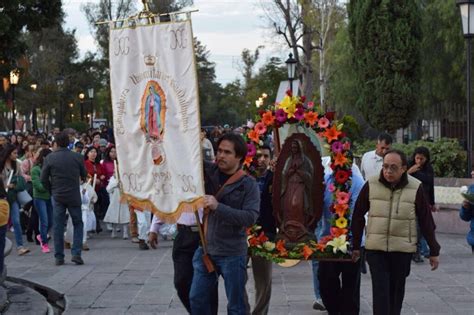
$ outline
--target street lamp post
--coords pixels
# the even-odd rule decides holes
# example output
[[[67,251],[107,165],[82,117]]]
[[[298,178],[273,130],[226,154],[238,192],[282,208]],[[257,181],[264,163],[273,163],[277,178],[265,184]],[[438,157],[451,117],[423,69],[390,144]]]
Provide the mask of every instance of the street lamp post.
[[[56,80],[57,88],[58,88],[59,106],[58,111],[59,109],[59,126],[60,130],[63,130],[64,126],[63,125],[63,113],[61,99],[61,94],[63,90],[64,81],[64,77],[63,76],[59,76]]]
[[[15,99],[15,88],[19,81],[20,75],[19,69],[15,69],[10,72],[10,82],[12,94],[12,133],[15,133],[16,127],[16,118]]]
[[[295,77],[296,67],[297,61],[293,58],[293,54],[291,53],[290,53],[288,58],[285,63],[286,63],[288,72],[288,78],[290,86],[290,92],[293,93],[293,81]]]
[[[94,112],[93,102],[94,94],[94,88],[90,87],[89,89],[88,87],[88,96],[90,100],[91,106],[91,114],[90,127],[93,128]]]
[[[84,119],[83,102],[84,102],[85,94],[81,92],[78,96],[80,100],[80,120],[83,121]]]
[[[36,106],[35,102],[33,102],[32,119],[32,128],[35,133],[37,130],[37,119]],[[34,93],[37,89],[37,83],[34,83],[30,85],[30,86]]]
[[[474,35],[474,0],[457,0],[456,3],[460,10],[463,32],[464,36],[467,41],[467,138],[467,177],[471,177],[472,167],[472,122],[471,93],[471,39]]]

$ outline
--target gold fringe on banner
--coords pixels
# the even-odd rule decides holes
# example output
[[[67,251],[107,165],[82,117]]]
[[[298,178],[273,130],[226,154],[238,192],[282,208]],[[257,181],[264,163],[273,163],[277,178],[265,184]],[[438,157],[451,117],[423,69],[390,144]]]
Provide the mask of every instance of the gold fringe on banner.
[[[129,206],[137,210],[144,211],[150,211],[164,222],[167,223],[175,223],[179,218],[183,212],[194,212],[201,208],[204,208],[204,197],[198,197],[190,201],[184,201],[180,202],[176,210],[172,213],[166,213],[160,210],[151,202],[149,200],[139,199],[128,194],[122,192],[121,202],[128,202]]]

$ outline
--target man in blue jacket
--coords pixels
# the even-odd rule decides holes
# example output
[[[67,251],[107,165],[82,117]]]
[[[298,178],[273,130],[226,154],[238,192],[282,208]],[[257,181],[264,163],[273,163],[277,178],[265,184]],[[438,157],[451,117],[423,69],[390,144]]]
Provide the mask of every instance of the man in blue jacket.
[[[209,272],[203,262],[203,248],[199,247],[196,251],[193,260],[194,273],[190,296],[192,315],[206,315],[211,313],[210,296],[219,276],[223,275],[228,303],[227,308],[227,314],[248,314],[245,290],[245,285],[247,278],[246,267],[248,246],[247,241],[246,228],[254,224],[259,216],[260,200],[260,193],[257,183],[252,177],[242,174],[242,165],[247,153],[247,146],[243,139],[240,135],[229,133],[221,137],[217,144],[216,164],[206,165],[205,174],[205,188],[206,192],[204,203],[208,213],[204,224],[207,244],[208,253],[215,267],[215,272]]]

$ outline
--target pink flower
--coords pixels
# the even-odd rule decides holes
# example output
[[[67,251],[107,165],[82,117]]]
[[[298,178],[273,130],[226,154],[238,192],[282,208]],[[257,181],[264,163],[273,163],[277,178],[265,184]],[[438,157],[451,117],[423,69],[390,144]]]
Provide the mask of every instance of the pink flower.
[[[307,103],[307,107],[310,109],[314,107],[314,102],[311,101]]]
[[[259,122],[255,125],[255,129],[258,133],[258,134],[262,135],[263,134],[267,131],[267,129],[264,123],[263,122]]]
[[[349,202],[350,198],[350,193],[338,191],[337,193],[336,191],[336,196],[338,204],[347,204]]]
[[[248,120],[247,123],[247,127],[251,129],[255,126],[254,122],[250,120]]]
[[[339,141],[335,141],[331,146],[331,150],[335,153],[341,153],[343,149],[343,145]]]
[[[350,150],[351,146],[351,143],[349,142],[345,142],[343,145],[343,149],[347,151]]]
[[[249,156],[253,157],[256,153],[256,148],[254,144],[252,143],[247,143],[247,156]]]
[[[334,192],[335,190],[335,185],[332,183],[331,182],[328,186],[329,193],[330,192]]]
[[[304,119],[304,109],[302,107],[298,107],[295,113],[295,118],[300,121]]]
[[[278,109],[275,113],[276,120],[281,123],[283,123],[285,122],[287,118],[287,114],[285,113],[283,109]]]
[[[318,124],[319,128],[325,129],[326,128],[329,126],[330,122],[326,117],[324,117],[318,120]]]

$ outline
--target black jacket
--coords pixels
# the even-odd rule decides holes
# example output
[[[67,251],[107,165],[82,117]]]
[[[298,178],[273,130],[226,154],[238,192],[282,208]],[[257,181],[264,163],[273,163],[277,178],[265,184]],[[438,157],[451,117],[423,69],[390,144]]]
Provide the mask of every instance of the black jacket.
[[[85,179],[87,175],[86,168],[85,170],[83,156],[77,153],[70,151],[66,148],[60,148],[47,156],[44,161],[41,173],[41,181],[44,187],[50,191],[54,200],[67,206],[76,207],[81,206],[80,183],[80,178]]]

